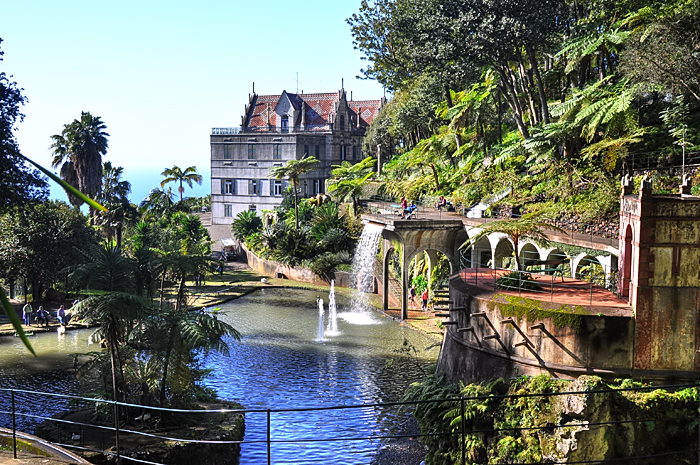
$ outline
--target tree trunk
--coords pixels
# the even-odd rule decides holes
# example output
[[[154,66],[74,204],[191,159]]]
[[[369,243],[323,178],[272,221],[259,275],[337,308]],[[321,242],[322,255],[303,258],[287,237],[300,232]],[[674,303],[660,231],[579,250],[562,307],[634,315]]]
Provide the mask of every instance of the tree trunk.
[[[550,117],[548,109],[547,99],[545,94],[544,87],[539,69],[537,65],[536,54],[534,48],[530,45],[526,45],[526,51],[531,67],[534,71],[538,92],[540,100],[540,104],[542,109],[543,120],[545,124],[550,124]]]
[[[529,111],[531,115],[531,120],[534,125],[539,124],[539,119],[533,96],[530,88],[529,81],[527,77],[527,73],[525,69],[523,60],[522,55],[518,49],[517,57],[518,59],[518,66],[520,77],[521,86],[524,92],[528,99],[529,107]]]
[[[176,310],[180,310],[181,308],[182,303],[184,299],[184,293],[186,277],[186,274],[184,270],[181,270],[182,275],[181,276],[180,282],[178,287],[176,307]]]
[[[448,86],[444,85],[443,88],[444,93],[445,95],[446,101],[448,108],[452,108],[453,106],[453,101],[452,101],[450,89],[449,90]]]
[[[529,131],[522,119],[522,115],[521,110],[517,101],[517,94],[515,91],[510,85],[503,70],[499,69],[499,73],[501,77],[501,83],[500,90],[513,113],[513,117],[521,134],[525,139],[529,139]]]
[[[433,171],[435,186],[436,184],[436,191],[437,193],[440,189],[439,179],[437,170],[435,164],[432,164],[431,162],[430,167]]]
[[[296,181],[293,180],[294,197],[295,217],[295,227],[297,231],[299,228],[298,207],[298,202],[297,185]]]
[[[160,292],[160,302],[159,307],[162,311],[164,299],[164,287],[166,276],[167,267],[163,267],[161,283]]]

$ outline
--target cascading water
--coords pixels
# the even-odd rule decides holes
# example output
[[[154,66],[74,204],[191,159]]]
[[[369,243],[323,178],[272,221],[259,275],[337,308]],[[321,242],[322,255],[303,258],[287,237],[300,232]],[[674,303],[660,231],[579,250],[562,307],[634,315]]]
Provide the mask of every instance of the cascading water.
[[[372,224],[366,224],[361,235],[355,254],[352,267],[354,276],[356,280],[356,288],[360,291],[356,296],[352,303],[351,314],[345,314],[341,315],[344,319],[348,320],[352,319],[354,324],[373,324],[374,320],[363,323],[358,319],[357,314],[368,314],[368,298],[367,294],[372,292],[374,279],[374,265],[376,257],[377,249],[384,227]]]
[[[337,316],[337,312],[335,296],[334,284],[334,280],[332,280],[329,295],[329,315],[325,336],[336,336],[340,334],[338,329]]]
[[[317,298],[319,316],[318,323],[318,328],[317,333],[316,342],[325,342],[324,335],[324,327],[323,323],[324,315],[324,304],[322,298]]]

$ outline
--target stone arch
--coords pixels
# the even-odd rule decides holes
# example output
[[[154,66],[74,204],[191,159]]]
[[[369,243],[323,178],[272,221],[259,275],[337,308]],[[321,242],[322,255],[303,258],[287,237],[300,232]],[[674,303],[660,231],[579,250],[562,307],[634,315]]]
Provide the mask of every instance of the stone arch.
[[[493,268],[507,268],[516,266],[514,260],[510,260],[513,255],[514,248],[512,243],[508,237],[501,235],[494,249],[493,256]]]
[[[493,260],[493,246],[490,240],[490,236],[484,236],[471,246],[469,248],[470,254],[464,253],[464,257],[468,260],[471,268],[489,268]],[[468,238],[472,238],[479,234],[481,230],[480,228],[469,228],[466,232]]]
[[[623,258],[620,289],[620,295],[623,297],[630,297],[630,285],[631,281],[633,245],[634,237],[634,232],[631,225],[629,223],[625,229],[624,242],[624,247],[622,251],[622,258]]]
[[[522,266],[524,270],[528,270],[528,266],[532,266],[532,271],[538,271],[542,268],[541,265],[528,265],[528,262],[538,261],[541,260],[541,256],[540,251],[534,243],[528,242],[524,242],[520,248],[519,255],[519,259]]]
[[[565,260],[560,266],[562,269],[562,276],[572,276],[571,267],[571,258],[563,251],[557,248],[553,248],[547,252],[545,260],[550,261],[561,260]],[[547,268],[556,268],[560,265],[551,265]],[[549,271],[545,273],[549,275],[554,274],[554,271]]]
[[[599,260],[595,257],[590,255],[584,255],[576,260],[575,278],[588,281],[591,281],[595,284],[603,286],[605,285],[605,272],[603,267]]]

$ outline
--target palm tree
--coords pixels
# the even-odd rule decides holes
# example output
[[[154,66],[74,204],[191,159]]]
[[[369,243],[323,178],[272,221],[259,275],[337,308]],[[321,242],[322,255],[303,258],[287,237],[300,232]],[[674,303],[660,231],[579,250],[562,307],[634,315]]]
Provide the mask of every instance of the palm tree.
[[[149,363],[153,362],[160,374],[159,399],[160,407],[164,406],[166,398],[166,387],[169,381],[170,388],[173,393],[180,393],[191,388],[192,380],[190,374],[189,365],[192,360],[193,350],[202,349],[206,351],[215,350],[227,355],[229,350],[225,337],[227,336],[235,340],[240,340],[240,334],[235,328],[203,310],[193,311],[168,310],[160,313],[159,318],[151,320],[144,328],[144,333],[140,339],[153,342]]]
[[[270,171],[268,175],[269,178],[281,179],[286,178],[292,182],[294,195],[295,217],[295,223],[296,229],[299,229],[298,210],[298,197],[297,186],[299,181],[299,177],[306,172],[314,170],[319,162],[315,157],[308,157],[298,160],[290,160],[283,166],[273,167]]]
[[[331,184],[328,189],[329,193],[334,193],[342,203],[349,199],[352,201],[353,211],[357,215],[358,209],[357,199],[361,198],[367,185],[369,178],[372,177],[373,173],[369,173],[363,177],[354,179],[347,179]]]
[[[116,236],[117,247],[121,247],[122,232],[124,223],[127,219],[136,217],[136,209],[129,202],[128,195],[131,190],[131,184],[127,181],[122,181],[123,167],[113,167],[110,161],[106,161],[103,166],[103,184],[101,192],[97,195],[97,200],[107,208],[107,212],[102,212],[100,216],[100,222],[105,230],[107,237],[110,241]]]
[[[60,173],[61,178],[73,185],[90,198],[94,198],[102,187],[102,156],[106,154],[108,146],[107,138],[109,134],[105,132],[106,126],[100,117],[96,117],[87,112],[81,112],[81,118],[63,126],[61,134],[50,136],[53,141],[50,147],[54,155],[51,166],[55,169],[61,165]],[[78,206],[84,201],[68,193],[71,204]],[[92,206],[90,210],[91,222],[94,213]]]
[[[135,321],[142,310],[148,307],[148,303],[140,297],[134,294],[133,262],[123,255],[120,249],[109,244],[94,253],[89,262],[79,266],[69,277],[83,283],[91,291],[91,295],[74,306],[74,312],[88,322],[97,324],[98,328],[91,337],[92,340],[103,340],[110,354],[114,400],[121,401],[119,393],[124,391],[123,386],[124,379],[119,348],[126,340],[131,329],[129,322]]]
[[[518,250],[519,243],[520,239],[528,238],[537,241],[547,241],[548,237],[542,230],[547,229],[557,232],[567,234],[563,229],[548,223],[541,216],[541,212],[528,214],[516,219],[512,218],[494,221],[486,225],[478,227],[482,230],[479,233],[462,244],[461,248],[465,248],[476,245],[479,240],[493,233],[501,233],[506,235],[512,240],[515,253],[516,266],[518,271],[522,271]]]
[[[196,173],[196,166],[190,166],[183,171],[178,166],[174,165],[173,168],[167,169],[167,168],[160,174],[166,178],[162,180],[160,185],[163,187],[170,182],[179,182],[178,191],[180,195],[180,200],[182,202],[184,190],[183,182],[187,183],[187,184],[191,189],[194,181],[201,186],[203,180],[202,176]]]

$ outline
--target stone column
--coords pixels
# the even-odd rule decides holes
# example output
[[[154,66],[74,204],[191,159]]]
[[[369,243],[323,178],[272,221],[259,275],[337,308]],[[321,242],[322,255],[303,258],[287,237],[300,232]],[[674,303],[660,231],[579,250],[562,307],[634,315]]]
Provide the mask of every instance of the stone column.
[[[389,308],[389,272],[388,265],[389,251],[392,250],[390,241],[384,240],[383,254],[382,265],[382,287],[383,291],[382,296],[382,309],[386,312]]]
[[[408,255],[405,244],[402,251],[401,264],[401,275],[402,273],[401,282],[401,318],[405,321],[408,317],[408,292],[409,288],[408,283],[408,271],[410,263],[408,260]]]

